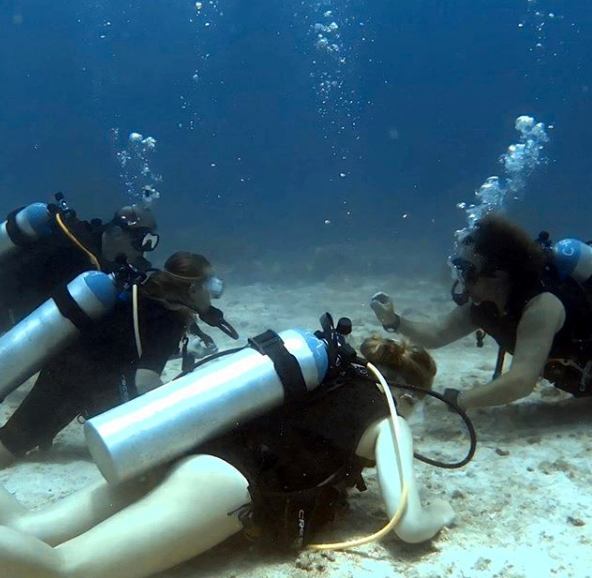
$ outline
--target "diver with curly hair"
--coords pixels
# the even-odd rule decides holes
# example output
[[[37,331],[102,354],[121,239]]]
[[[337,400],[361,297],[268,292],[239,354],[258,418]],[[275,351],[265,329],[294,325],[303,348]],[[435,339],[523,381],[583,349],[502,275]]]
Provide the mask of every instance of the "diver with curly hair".
[[[529,396],[541,375],[558,387],[577,397],[592,395],[592,309],[589,292],[568,275],[559,275],[543,243],[532,240],[524,230],[503,216],[491,214],[480,219],[460,241],[458,253],[450,260],[456,279],[453,295],[458,307],[438,321],[416,322],[398,315],[389,296],[381,291],[372,297],[371,306],[386,331],[400,333],[429,349],[445,346],[479,329],[492,336],[501,348],[513,356],[510,368],[487,384],[474,387],[463,392],[450,388],[444,394],[463,409],[505,404]]]

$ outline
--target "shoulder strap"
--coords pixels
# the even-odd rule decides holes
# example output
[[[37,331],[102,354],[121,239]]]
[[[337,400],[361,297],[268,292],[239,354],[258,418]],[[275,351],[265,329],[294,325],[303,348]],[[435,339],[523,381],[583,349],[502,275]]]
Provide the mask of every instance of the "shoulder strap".
[[[25,235],[21,231],[16,222],[16,215],[25,207],[19,207],[8,214],[6,220],[6,230],[8,235],[13,243],[19,247],[23,247],[31,244],[30,239]]]
[[[84,311],[74,299],[68,290],[66,284],[57,289],[52,297],[58,309],[63,316],[72,322],[81,333],[91,329],[94,325],[93,321]]]
[[[261,354],[270,357],[279,376],[285,391],[286,402],[288,403],[301,401],[307,395],[308,391],[300,366],[296,357],[287,350],[283,341],[277,333],[269,329],[268,331],[248,340],[249,344]]]

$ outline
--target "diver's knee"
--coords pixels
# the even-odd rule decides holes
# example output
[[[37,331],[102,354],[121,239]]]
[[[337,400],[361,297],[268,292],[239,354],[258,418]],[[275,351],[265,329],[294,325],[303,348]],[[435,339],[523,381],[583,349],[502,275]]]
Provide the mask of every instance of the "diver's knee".
[[[242,473],[236,468],[229,463],[215,456],[204,454],[185,457],[177,463],[171,472],[170,477],[175,479],[182,478],[186,482],[207,480],[212,485],[220,485],[222,484],[246,489],[248,486],[248,482]]]

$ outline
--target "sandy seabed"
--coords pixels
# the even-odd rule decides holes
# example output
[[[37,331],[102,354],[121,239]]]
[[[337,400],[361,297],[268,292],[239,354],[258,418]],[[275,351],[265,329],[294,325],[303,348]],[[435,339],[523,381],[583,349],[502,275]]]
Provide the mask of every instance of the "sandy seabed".
[[[509,406],[471,412],[479,441],[474,461],[459,470],[443,470],[416,461],[416,474],[424,501],[439,497],[449,500],[458,514],[454,525],[443,530],[433,541],[419,545],[406,545],[392,535],[379,542],[346,552],[307,552],[279,555],[257,548],[239,536],[177,568],[158,574],[158,578],[299,578],[321,576],[328,578],[386,578],[402,576],[409,578],[592,578],[592,400],[574,400],[542,381],[530,397]],[[320,314],[326,311],[353,319],[352,344],[357,347],[363,338],[381,330],[367,303],[376,290],[385,290],[392,295],[399,312],[419,320],[451,309],[446,290],[438,284],[387,277],[339,277],[310,284],[273,285],[255,284],[230,287],[219,304],[245,339],[270,328],[279,331],[295,326],[316,331]],[[81,425],[73,423],[58,436],[49,453],[32,453],[23,461],[0,472],[0,482],[27,507],[40,508],[101,478],[85,447]],[[456,387],[461,389],[490,380],[497,349],[490,338],[480,350],[473,335],[455,344],[433,352],[439,368],[435,388]],[[458,418],[433,401],[410,420],[418,452],[455,461],[461,458],[469,447],[466,434]],[[326,531],[325,540],[346,539],[372,533],[386,522],[374,470],[365,470],[368,492],[352,491],[349,511]],[[19,404],[28,388],[24,386],[8,397],[0,409],[0,422]],[[211,331],[221,349],[231,345],[231,341]],[[171,361],[165,370],[170,377],[178,370],[179,361]]]

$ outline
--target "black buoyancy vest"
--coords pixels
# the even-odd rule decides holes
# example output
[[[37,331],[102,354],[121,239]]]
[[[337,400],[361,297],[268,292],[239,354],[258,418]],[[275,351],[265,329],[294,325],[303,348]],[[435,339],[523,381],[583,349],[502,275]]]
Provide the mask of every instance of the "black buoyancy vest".
[[[571,278],[562,279],[549,275],[540,282],[532,291],[511,294],[505,312],[501,315],[494,303],[488,302],[471,306],[471,318],[474,323],[495,339],[499,346],[512,355],[516,344],[517,328],[527,303],[535,296],[545,292],[553,293],[562,303],[565,309],[566,317],[563,327],[555,336],[549,356],[549,360],[568,360],[584,367],[588,361],[592,360],[592,298],[585,289]],[[549,363],[545,369],[544,376],[557,387],[571,393],[575,396],[592,395],[592,388],[588,387],[586,392],[580,382],[581,374],[574,375],[574,368],[561,363]]]

